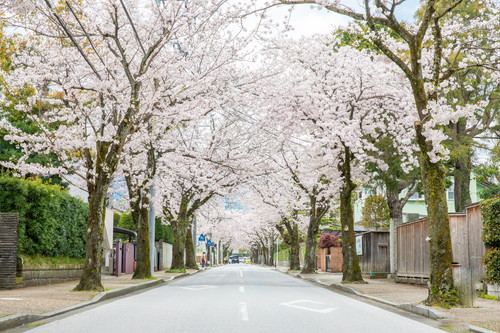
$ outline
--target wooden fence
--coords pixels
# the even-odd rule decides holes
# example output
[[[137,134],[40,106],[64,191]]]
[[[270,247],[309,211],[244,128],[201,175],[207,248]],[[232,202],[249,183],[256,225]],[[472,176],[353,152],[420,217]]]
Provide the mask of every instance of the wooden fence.
[[[482,221],[479,203],[475,203],[467,207],[465,213],[450,213],[449,217],[453,256],[454,266],[454,277],[458,284],[462,284],[461,289],[473,290],[482,281],[485,272],[481,260],[485,250],[484,244],[481,239],[482,231]],[[430,263],[429,244],[426,237],[433,237],[428,234],[428,224],[427,217],[413,222],[404,224],[397,227],[397,239],[398,243],[397,256],[397,275],[398,279],[428,279],[430,271]]]
[[[0,289],[13,289],[16,285],[17,252],[18,234],[18,227],[19,219],[18,214],[12,213],[0,213]]]

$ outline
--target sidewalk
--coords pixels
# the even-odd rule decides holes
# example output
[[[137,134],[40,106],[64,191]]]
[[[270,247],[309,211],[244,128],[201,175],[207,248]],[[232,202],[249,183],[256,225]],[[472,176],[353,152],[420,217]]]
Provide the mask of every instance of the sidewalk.
[[[428,292],[425,286],[412,285],[400,283],[396,283],[392,280],[388,279],[364,279],[368,284],[341,284],[342,273],[330,273],[320,272],[316,274],[301,274],[297,271],[287,272],[288,269],[284,267],[277,267],[280,271],[327,286],[370,299],[434,319],[439,319],[443,330],[456,333],[467,332],[500,332],[500,301],[477,298],[473,308],[454,308],[450,309],[438,308],[432,308],[422,305],[421,302],[427,298]]]
[[[124,274],[119,277],[107,275],[103,275],[101,280],[106,292],[99,293],[97,292],[76,292],[72,291],[77,284],[79,280],[53,284],[9,290],[0,290],[0,331],[62,313],[70,310],[106,299],[120,296],[127,293],[151,287],[158,284],[170,281],[177,278],[198,272],[197,270],[187,270],[187,273],[166,273],[162,271],[156,272],[154,274],[155,279],[151,280],[147,279],[135,280],[132,279],[132,274]]]

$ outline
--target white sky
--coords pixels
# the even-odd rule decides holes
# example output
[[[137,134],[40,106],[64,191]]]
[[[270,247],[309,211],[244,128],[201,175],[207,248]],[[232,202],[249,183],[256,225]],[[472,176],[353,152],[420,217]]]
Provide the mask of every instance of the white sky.
[[[326,33],[333,30],[337,27],[347,25],[351,20],[345,16],[334,13],[325,9],[319,10],[317,6],[313,6],[306,4],[294,6],[290,22],[295,30],[289,34],[293,37],[310,36],[316,33]],[[413,21],[413,16],[420,4],[420,0],[406,0],[403,4],[399,6],[396,15],[400,20]],[[289,4],[284,6],[275,7],[269,10],[267,14],[276,22],[282,22],[290,8]],[[360,12],[363,12],[362,4],[364,0],[341,0],[341,3],[346,5]]]

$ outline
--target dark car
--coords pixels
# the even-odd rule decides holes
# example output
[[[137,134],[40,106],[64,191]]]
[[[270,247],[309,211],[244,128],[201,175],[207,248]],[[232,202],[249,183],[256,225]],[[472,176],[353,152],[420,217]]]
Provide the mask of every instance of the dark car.
[[[233,263],[239,263],[239,257],[237,256],[230,256],[230,262]]]

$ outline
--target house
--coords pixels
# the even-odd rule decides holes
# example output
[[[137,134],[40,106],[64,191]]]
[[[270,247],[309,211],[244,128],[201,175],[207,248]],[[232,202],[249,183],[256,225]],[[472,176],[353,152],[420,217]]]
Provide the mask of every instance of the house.
[[[411,222],[427,216],[427,208],[423,194],[416,193],[412,195],[403,209],[403,222]],[[362,219],[362,212],[364,201],[374,192],[368,188],[362,188],[357,191],[357,197],[354,206],[354,219],[355,223],[359,223]],[[480,201],[479,193],[486,188],[484,185],[476,181],[474,174],[472,176],[470,183],[470,193],[472,202]],[[455,212],[454,195],[454,190],[453,177],[449,177],[449,179],[452,183],[447,191],[448,207],[448,212]],[[378,193],[383,193],[383,189],[379,186],[376,191]]]

